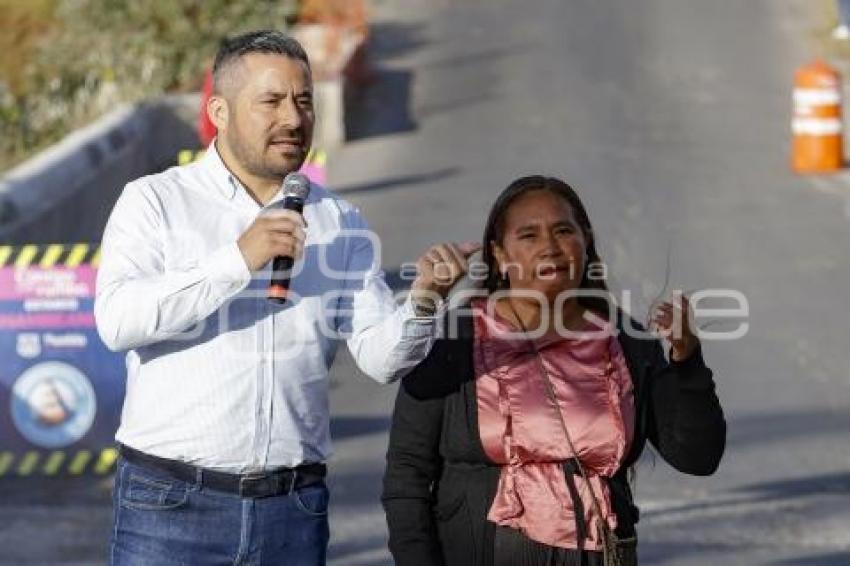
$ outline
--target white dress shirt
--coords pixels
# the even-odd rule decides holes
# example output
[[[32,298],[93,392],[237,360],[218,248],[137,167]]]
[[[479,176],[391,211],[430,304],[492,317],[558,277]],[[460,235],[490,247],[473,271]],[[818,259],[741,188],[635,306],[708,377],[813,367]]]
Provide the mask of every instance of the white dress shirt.
[[[360,369],[381,383],[398,379],[428,354],[434,339],[435,319],[416,317],[408,300],[398,307],[380,269],[380,255],[357,208],[314,183],[302,213],[308,225],[304,257],[295,264],[290,289],[291,299],[283,306],[266,300],[271,264],[252,276],[235,242],[261,212],[280,204],[280,196],[264,208],[256,203],[226,167],[212,144],[202,160],[128,183],[116,204],[104,232],[94,311],[99,334],[110,350],[128,350],[126,395],[116,440],[146,453],[237,473],[326,460],[330,454],[328,375],[339,339],[345,339]]]

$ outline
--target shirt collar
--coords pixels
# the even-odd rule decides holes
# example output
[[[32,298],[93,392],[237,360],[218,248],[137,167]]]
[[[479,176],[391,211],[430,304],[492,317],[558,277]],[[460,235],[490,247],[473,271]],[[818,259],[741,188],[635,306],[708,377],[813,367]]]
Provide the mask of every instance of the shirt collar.
[[[215,143],[217,138],[213,138],[202,158],[202,163],[205,168],[210,171],[215,181],[215,186],[227,199],[232,200],[236,194],[237,190],[242,188],[241,184],[237,178],[232,174],[223,161],[217,150]]]

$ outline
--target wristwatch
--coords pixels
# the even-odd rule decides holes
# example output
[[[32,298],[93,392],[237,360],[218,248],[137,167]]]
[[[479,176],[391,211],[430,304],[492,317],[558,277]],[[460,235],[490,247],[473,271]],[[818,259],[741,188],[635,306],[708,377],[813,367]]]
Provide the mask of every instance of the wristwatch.
[[[434,317],[438,309],[438,305],[431,301],[419,301],[415,300],[411,300],[415,316],[420,318],[429,317]]]

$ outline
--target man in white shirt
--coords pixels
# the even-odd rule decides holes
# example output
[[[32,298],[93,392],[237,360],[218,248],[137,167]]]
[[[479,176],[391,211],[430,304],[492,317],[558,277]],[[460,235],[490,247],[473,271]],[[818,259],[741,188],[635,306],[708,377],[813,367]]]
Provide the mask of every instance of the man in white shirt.
[[[330,451],[327,375],[340,337],[344,338],[360,368],[381,383],[398,379],[427,355],[435,337],[437,304],[467,268],[466,258],[477,246],[445,244],[432,247],[418,262],[419,273],[408,301],[397,307],[381,273],[378,248],[357,208],[314,183],[301,215],[281,208],[280,187],[284,176],[300,167],[310,147],[314,119],[311,75],[307,56],[296,41],[276,31],[248,33],[224,42],[213,65],[214,91],[207,110],[219,133],[201,161],[129,182],[116,204],[103,236],[95,311],[99,334],[112,350],[127,350],[127,391],[117,438],[121,448],[114,493],[114,526],[110,549],[110,564],[324,564],[328,537],[325,467]],[[283,305],[265,299],[273,257],[296,257],[288,301]]]

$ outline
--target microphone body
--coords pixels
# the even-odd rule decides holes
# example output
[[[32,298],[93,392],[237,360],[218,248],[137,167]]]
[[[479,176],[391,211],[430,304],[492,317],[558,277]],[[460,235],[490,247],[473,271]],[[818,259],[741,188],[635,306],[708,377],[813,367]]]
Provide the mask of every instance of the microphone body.
[[[287,256],[276,256],[273,261],[271,280],[268,289],[267,297],[271,301],[282,304],[286,302],[289,289],[292,268],[294,264],[294,258]],[[291,173],[286,176],[282,187],[283,195],[282,209],[291,210],[301,214],[310,189],[309,180],[302,173]]]

